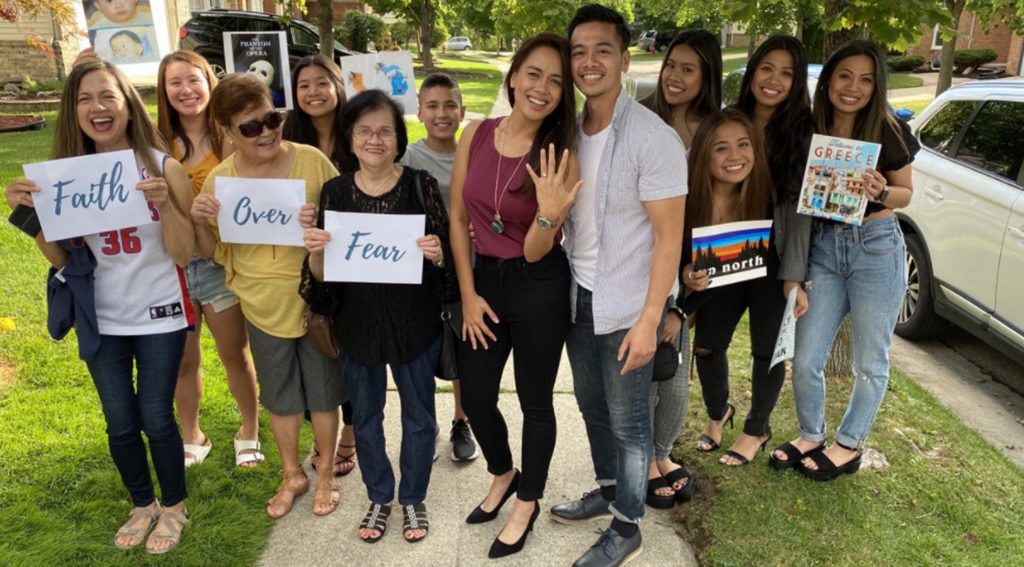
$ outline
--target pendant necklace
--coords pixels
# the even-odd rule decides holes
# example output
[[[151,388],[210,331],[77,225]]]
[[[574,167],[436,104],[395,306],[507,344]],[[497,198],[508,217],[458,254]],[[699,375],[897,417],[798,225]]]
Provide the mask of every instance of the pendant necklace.
[[[491,225],[492,231],[497,234],[502,234],[505,229],[504,224],[500,215],[500,205],[507,190],[518,169],[522,164],[525,158],[529,155],[529,151],[520,158],[501,191],[499,195],[498,189],[499,185],[501,164],[504,157],[503,151],[505,139],[503,135],[499,148],[494,189],[494,203],[495,211]]]

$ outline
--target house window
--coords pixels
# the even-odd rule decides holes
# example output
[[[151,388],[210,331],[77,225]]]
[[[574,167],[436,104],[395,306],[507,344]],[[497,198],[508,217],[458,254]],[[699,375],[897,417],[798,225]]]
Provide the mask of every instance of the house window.
[[[938,25],[936,25],[933,30],[933,33],[931,49],[941,49],[943,44],[943,39]]]

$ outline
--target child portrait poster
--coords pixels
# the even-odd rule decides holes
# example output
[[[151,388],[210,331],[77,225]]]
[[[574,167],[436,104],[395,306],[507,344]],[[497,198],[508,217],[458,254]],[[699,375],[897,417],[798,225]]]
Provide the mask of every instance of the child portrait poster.
[[[80,48],[92,47],[100,58],[115,64],[130,78],[153,76],[157,73],[160,60],[170,49],[164,0],[83,0],[74,4],[79,27],[88,31],[79,40]]]
[[[390,51],[342,57],[339,62],[345,82],[346,96],[351,98],[366,90],[373,89],[382,90],[402,106],[405,114],[416,114],[418,109],[418,101],[416,93],[413,73],[412,54],[407,51]]]
[[[273,102],[275,109],[288,110],[292,108],[292,97],[290,76],[291,72],[287,49],[287,39],[285,30],[271,32],[225,32],[223,36],[226,70],[230,73],[249,73],[256,76],[267,85],[271,92]]]
[[[707,270],[711,281],[708,289],[766,276],[772,223],[771,219],[758,221],[744,221],[694,228],[692,232],[692,259],[694,271]]]

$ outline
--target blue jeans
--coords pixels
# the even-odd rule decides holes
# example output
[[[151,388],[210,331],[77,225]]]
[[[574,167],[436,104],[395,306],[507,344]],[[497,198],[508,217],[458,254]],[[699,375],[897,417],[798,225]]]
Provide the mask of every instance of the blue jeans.
[[[807,290],[809,309],[797,323],[793,369],[793,387],[802,439],[817,442],[825,440],[825,385],[823,372],[833,340],[844,317],[849,313],[852,326],[854,387],[845,414],[835,436],[836,442],[851,448],[860,447],[867,437],[886,390],[889,374],[889,349],[900,305],[906,286],[903,234],[894,216],[867,222],[861,227],[815,221],[810,253]]]
[[[153,463],[161,489],[163,506],[173,506],[186,498],[183,443],[172,411],[178,372],[187,333],[185,329],[169,333],[135,336],[120,336],[102,335],[99,349],[87,365],[98,393],[106,422],[109,450],[124,484],[129,491],[135,506],[148,506],[155,498],[142,431],[146,434]],[[137,367],[137,380],[133,384],[133,365]]]
[[[650,363],[623,376],[621,372],[624,363],[616,360],[619,347],[628,330],[622,330],[604,335],[595,335],[591,292],[581,287],[578,291],[575,321],[570,328],[566,342],[568,355],[573,374],[575,395],[584,420],[598,484],[602,486],[616,485],[616,497],[610,508],[613,515],[621,521],[637,522],[643,517],[650,459],[653,451],[650,395],[653,367]]]
[[[399,488],[399,505],[422,503],[425,499],[433,462],[434,444],[437,431],[434,398],[435,389],[434,372],[441,351],[441,338],[437,339],[423,354],[406,364],[392,365],[391,369],[401,402],[402,435],[400,461],[401,482]],[[386,366],[382,364],[369,366],[360,365],[342,354],[345,365],[343,374],[353,412],[353,421],[360,470],[369,498],[374,503],[385,504],[394,500],[395,480],[393,471],[386,449],[383,424],[387,382]]]

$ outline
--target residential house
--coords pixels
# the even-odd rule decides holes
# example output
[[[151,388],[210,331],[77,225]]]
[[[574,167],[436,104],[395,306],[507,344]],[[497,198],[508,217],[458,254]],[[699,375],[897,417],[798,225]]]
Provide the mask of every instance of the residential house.
[[[1024,57],[1024,36],[1015,33],[1004,25],[998,24],[985,31],[977,16],[966,9],[960,19],[958,31],[960,35],[956,45],[957,49],[976,48],[992,48],[997,56],[992,64],[1005,65],[1006,74],[1024,76],[1024,67],[1021,62]],[[943,40],[937,26],[928,31],[919,43],[909,51],[913,54],[923,56],[926,60],[935,62],[933,67],[937,68]]]

